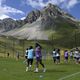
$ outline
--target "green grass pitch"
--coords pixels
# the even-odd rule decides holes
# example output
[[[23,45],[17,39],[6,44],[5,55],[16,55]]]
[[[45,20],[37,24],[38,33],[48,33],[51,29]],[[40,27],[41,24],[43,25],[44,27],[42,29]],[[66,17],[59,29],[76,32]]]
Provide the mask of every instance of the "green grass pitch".
[[[46,69],[47,69],[45,73],[42,72],[42,68],[40,65],[39,70],[39,72],[38,73],[34,73],[35,63],[35,59],[32,67],[32,70],[27,72],[25,71],[25,67],[26,67],[24,63],[23,64],[24,59],[21,59],[17,61],[15,59],[7,58],[0,58],[0,80],[80,80],[80,64],[75,64],[74,62],[70,62],[67,64],[66,64],[63,62],[62,62],[59,64],[54,64],[52,59],[50,59],[43,61],[45,63],[46,67]]]

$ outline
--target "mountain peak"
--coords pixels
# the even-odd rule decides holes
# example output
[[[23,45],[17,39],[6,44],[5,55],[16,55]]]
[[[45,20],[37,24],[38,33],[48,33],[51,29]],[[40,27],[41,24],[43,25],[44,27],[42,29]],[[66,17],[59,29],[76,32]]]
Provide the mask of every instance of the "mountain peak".
[[[20,27],[22,25],[24,25],[24,26],[16,30],[6,33],[4,34],[13,36],[17,37],[31,39],[36,39],[34,38],[43,40],[45,39],[48,39],[48,35],[47,37],[45,32],[48,30],[53,32],[52,33],[57,31],[61,29],[63,30],[64,28],[64,32],[67,28],[67,30],[70,29],[74,29],[79,28],[75,25],[77,25],[77,23],[75,19],[69,14],[65,12],[60,8],[57,6],[50,3],[48,5],[41,10],[34,10],[30,12],[24,20],[16,21],[18,22],[17,24],[14,22],[16,25],[14,27],[19,23]],[[10,24],[6,26],[10,26],[12,25]],[[13,21],[11,22],[13,23]],[[24,24],[25,22],[25,25]],[[12,24],[13,25],[15,24]],[[9,27],[8,28],[9,30]]]
[[[54,5],[50,3],[41,10],[37,10],[37,9],[30,12],[25,19],[25,22],[28,23],[32,23],[38,19],[40,17],[43,19],[41,20],[45,19],[46,20],[48,18],[46,17],[56,19],[62,17],[65,19],[66,18],[73,20],[72,21],[76,19],[71,15],[64,11],[56,5]]]

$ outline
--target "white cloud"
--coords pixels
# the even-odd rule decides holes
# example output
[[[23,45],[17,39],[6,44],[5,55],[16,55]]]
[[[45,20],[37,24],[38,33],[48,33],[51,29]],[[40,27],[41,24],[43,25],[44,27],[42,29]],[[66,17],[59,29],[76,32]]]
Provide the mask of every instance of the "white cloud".
[[[7,13],[17,14],[15,13],[20,14],[24,14],[24,12],[22,12],[22,11],[8,6],[5,6],[0,8],[4,10],[3,11],[2,13],[6,13],[9,14]]]
[[[66,0],[59,0],[60,2],[64,2]]]
[[[9,14],[12,15],[18,14],[16,15],[21,14],[19,15],[24,15],[24,12],[20,10],[13,8],[9,6],[6,6],[4,3],[7,1],[5,0],[0,0],[0,15],[1,19],[4,18],[9,17]]]
[[[19,20],[23,20],[27,17],[23,17]]]
[[[69,8],[74,6],[79,2],[76,0],[70,0],[67,7]]]
[[[2,4],[3,4],[7,1],[5,0],[0,0],[0,6],[2,6]]]
[[[24,3],[34,8],[41,7],[41,8],[45,6],[49,3],[54,3],[52,4],[60,5],[60,3],[62,7],[66,9],[69,9],[73,7],[78,3],[80,2],[79,0],[49,0],[46,2],[43,1],[45,0],[22,0],[26,2]]]
[[[0,16],[0,19],[3,20],[5,18],[11,18],[8,16],[3,14],[3,15]]]
[[[26,4],[32,6],[34,8],[39,7],[43,7],[47,5],[49,3],[57,4],[58,3],[57,0],[47,0],[49,1],[44,3],[44,0],[26,0]]]
[[[33,0],[35,1],[31,0],[26,0],[27,5],[29,5],[33,7],[33,8],[40,7],[38,6],[43,7],[44,6],[44,2],[43,4],[42,0],[35,0],[37,1]]]

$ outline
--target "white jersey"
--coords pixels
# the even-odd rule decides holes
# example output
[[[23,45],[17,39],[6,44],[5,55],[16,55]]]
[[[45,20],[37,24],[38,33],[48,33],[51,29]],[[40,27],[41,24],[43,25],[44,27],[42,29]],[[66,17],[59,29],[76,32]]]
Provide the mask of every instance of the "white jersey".
[[[53,51],[53,57],[56,57],[56,51]]]
[[[60,56],[59,53],[56,53],[56,57]]]
[[[28,56],[28,50],[25,51],[25,56]]]
[[[73,52],[70,52],[70,56],[73,56]]]
[[[79,51],[75,51],[74,53],[74,57],[78,58],[79,56]]]

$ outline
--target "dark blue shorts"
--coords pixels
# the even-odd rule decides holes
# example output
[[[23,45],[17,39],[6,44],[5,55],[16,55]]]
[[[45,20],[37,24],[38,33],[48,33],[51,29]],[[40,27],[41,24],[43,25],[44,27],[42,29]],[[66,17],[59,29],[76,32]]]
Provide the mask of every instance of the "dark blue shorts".
[[[68,57],[65,57],[66,60],[68,60]]]
[[[42,60],[42,58],[40,57],[36,57],[37,62],[38,61]]]

